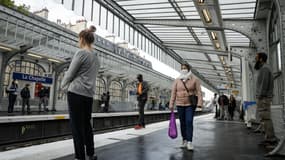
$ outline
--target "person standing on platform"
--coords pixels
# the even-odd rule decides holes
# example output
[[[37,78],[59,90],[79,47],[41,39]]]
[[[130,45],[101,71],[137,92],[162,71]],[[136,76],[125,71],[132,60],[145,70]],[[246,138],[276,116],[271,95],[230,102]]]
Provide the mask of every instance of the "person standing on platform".
[[[93,101],[93,97],[95,94],[96,88],[96,78],[100,65],[98,55],[95,51],[92,45],[94,42],[94,33],[88,29],[79,32],[79,45],[80,49],[75,54],[68,69],[63,78],[61,86],[63,90],[67,90],[67,98],[69,110],[70,121],[75,151],[75,158],[81,160],[85,160],[85,150],[89,160],[97,160],[95,153],[93,134],[91,123],[91,117]]]
[[[148,85],[146,81],[143,81],[143,76],[140,74],[138,74],[137,78],[138,82],[137,87],[137,96],[139,111],[139,116],[138,123],[135,127],[135,129],[138,129],[145,128],[144,115],[144,108],[147,101],[148,95]]]
[[[265,131],[265,140],[261,142],[261,144],[266,146],[275,144],[277,141],[277,139],[275,135],[272,121],[271,116],[271,104],[273,96],[273,92],[274,82],[273,75],[270,66],[266,63],[267,59],[267,55],[265,53],[261,52],[262,53],[257,53],[255,58],[256,62],[254,67],[257,71],[256,92],[257,112]]]
[[[109,107],[110,95],[109,90],[106,94],[105,108],[105,111],[106,113],[109,112]]]
[[[219,113],[217,104],[217,100],[218,96],[217,98],[217,93],[214,93],[214,96],[211,101],[213,108],[214,106],[215,112],[215,117],[213,118],[218,118],[219,117]]]
[[[100,105],[101,107],[101,112],[105,112],[105,107],[106,101],[107,99],[105,91],[101,96],[101,101]]]
[[[182,137],[183,141],[182,142],[182,146],[183,148],[187,148],[189,150],[193,150],[194,148],[192,143],[193,133],[193,119],[195,111],[197,105],[200,109],[201,107],[203,102],[202,98],[202,94],[200,82],[197,78],[195,78],[190,69],[190,65],[186,64],[182,64],[181,67],[181,73],[179,77],[175,80],[172,86],[172,89],[170,101],[170,107],[169,105],[170,110],[174,110],[174,103],[176,103],[177,108],[179,116],[181,132]],[[197,97],[197,99],[190,102],[190,98],[188,97],[191,95],[196,95],[192,97],[198,96]]]
[[[9,99],[8,109],[8,113],[13,113],[14,109],[14,106],[17,98],[18,90],[18,85],[16,81],[14,80],[13,80],[11,85],[7,90],[6,88],[6,92],[10,95],[8,95]]]
[[[227,120],[229,119],[229,115],[228,108],[229,100],[227,96],[222,93],[219,97],[218,100],[218,102],[220,110],[220,115],[219,120],[225,120],[223,119]]]
[[[27,104],[27,113],[28,113],[32,112],[30,110],[30,102],[29,104],[30,97],[30,93],[29,86],[31,85],[27,84],[26,84],[24,88],[22,89],[20,95],[21,93],[22,103],[22,114],[26,113],[25,112],[25,107]]]
[[[230,95],[229,104],[228,108],[230,117],[230,120],[233,120],[234,116],[234,112],[236,108],[236,101],[233,95]]]
[[[44,87],[43,86],[39,92],[39,99],[40,97],[39,102],[39,112],[41,112],[41,107],[43,104],[44,108],[43,111],[45,112],[47,111],[48,99],[48,95],[49,97],[48,93],[48,89],[47,89]]]

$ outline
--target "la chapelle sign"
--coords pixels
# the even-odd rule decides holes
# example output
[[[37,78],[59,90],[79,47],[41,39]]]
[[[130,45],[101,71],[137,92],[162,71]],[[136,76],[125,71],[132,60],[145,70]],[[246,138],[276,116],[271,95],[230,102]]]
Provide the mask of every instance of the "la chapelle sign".
[[[52,84],[53,83],[53,79],[48,77],[36,76],[28,74],[21,73],[15,72],[13,72],[13,79],[28,81],[37,82],[49,84]]]

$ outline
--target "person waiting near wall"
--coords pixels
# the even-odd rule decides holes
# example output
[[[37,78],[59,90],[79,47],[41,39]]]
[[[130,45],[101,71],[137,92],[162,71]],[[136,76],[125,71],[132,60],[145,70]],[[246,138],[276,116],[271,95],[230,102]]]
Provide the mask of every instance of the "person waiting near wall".
[[[265,147],[269,147],[273,145],[273,146],[277,144],[278,140],[275,135],[272,121],[271,116],[271,104],[273,96],[273,92],[274,82],[273,75],[270,66],[266,63],[267,59],[267,55],[265,53],[261,52],[262,53],[257,53],[255,58],[256,62],[254,67],[257,72],[256,87],[256,95],[257,109],[257,113],[260,119],[261,125],[263,125],[265,132],[265,140],[260,143],[260,145],[264,145]]]
[[[14,106],[17,98],[18,90],[18,85],[16,81],[17,80],[13,80],[10,87],[6,89],[6,92],[8,95],[9,102],[8,107],[8,113],[13,113],[14,109]]]
[[[22,103],[22,114],[26,113],[25,112],[25,107],[27,104],[27,113],[28,113],[32,112],[30,110],[30,103],[29,101],[31,96],[30,95],[29,85],[30,86],[29,84],[26,84],[24,88],[21,90],[20,95],[21,93]]]
[[[146,81],[143,81],[143,77],[142,74],[138,74],[137,78],[138,82],[137,87],[137,96],[139,111],[139,116],[138,123],[135,127],[135,129],[140,129],[145,128],[144,113],[144,108],[147,101],[148,95],[148,85]]]

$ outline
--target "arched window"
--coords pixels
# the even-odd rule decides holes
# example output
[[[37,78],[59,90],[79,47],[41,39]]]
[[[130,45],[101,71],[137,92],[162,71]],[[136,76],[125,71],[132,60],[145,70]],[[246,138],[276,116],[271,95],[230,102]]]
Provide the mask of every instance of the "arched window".
[[[5,98],[7,96],[5,92],[6,87],[7,87],[11,84],[12,80],[12,73],[15,72],[19,72],[32,75],[39,76],[43,76],[45,72],[45,69],[40,65],[34,62],[27,61],[23,60],[14,60],[16,61],[11,61],[8,65],[5,70],[4,81],[4,87],[3,94]]]
[[[132,95],[136,94],[136,90],[134,86],[130,84],[128,85],[127,86],[125,92],[125,99],[126,101],[130,101],[130,95]]]
[[[104,95],[102,94],[106,91],[106,87],[105,82],[102,78],[97,78],[96,81],[96,86],[95,99],[101,99],[101,95]]]
[[[121,101],[122,97],[122,86],[119,82],[115,81],[112,81],[110,87],[109,91],[110,93],[110,100],[113,101]]]

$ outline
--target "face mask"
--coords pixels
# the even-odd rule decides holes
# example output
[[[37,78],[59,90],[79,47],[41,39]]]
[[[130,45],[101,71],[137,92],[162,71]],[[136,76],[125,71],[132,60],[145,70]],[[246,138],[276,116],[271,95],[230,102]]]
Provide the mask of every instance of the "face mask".
[[[262,63],[259,61],[258,60],[255,64],[254,68],[257,70],[258,70],[262,67]]]
[[[181,72],[181,74],[187,74],[188,72],[188,70],[186,69],[182,69]]]

